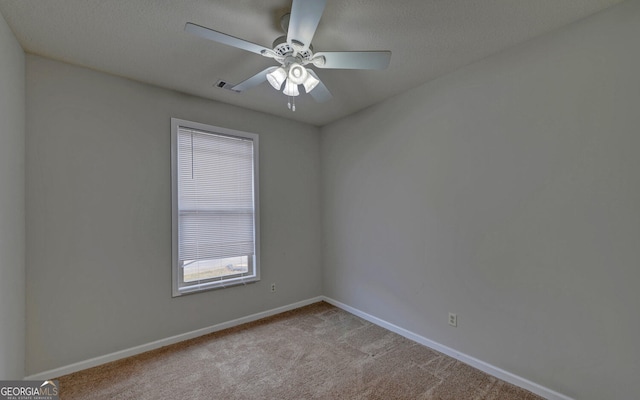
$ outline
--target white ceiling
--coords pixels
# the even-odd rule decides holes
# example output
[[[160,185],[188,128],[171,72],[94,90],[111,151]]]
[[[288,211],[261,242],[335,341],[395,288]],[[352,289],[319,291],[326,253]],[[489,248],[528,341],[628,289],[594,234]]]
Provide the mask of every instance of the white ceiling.
[[[186,22],[193,22],[271,48],[272,41],[283,34],[279,26],[279,19],[290,7],[290,0],[0,0],[0,11],[23,47],[27,52],[203,97],[321,126],[511,46],[566,25],[622,1],[614,0],[329,0],[313,41],[314,51],[392,50],[390,67],[382,71],[364,71],[315,69],[335,98],[320,105],[304,94],[296,98],[297,108],[295,113],[286,109],[287,98],[265,83],[239,95],[212,85],[219,79],[237,83],[274,64],[273,60],[187,34],[183,30]]]

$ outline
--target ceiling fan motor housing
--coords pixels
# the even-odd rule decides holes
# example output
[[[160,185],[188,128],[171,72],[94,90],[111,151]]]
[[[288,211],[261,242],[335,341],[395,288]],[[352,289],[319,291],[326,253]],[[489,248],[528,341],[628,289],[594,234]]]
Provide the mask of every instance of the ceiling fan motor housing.
[[[294,52],[294,47],[287,42],[287,36],[281,36],[274,40],[273,45],[273,51],[278,55],[282,57],[286,57]],[[301,51],[298,49],[297,55],[303,60],[310,60],[313,56],[313,48],[310,44],[308,50]]]

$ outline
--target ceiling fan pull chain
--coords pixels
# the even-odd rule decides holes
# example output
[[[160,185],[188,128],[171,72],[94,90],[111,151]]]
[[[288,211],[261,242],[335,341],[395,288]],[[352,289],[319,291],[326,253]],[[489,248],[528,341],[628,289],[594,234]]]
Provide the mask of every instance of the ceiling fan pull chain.
[[[295,112],[296,109],[295,104],[295,97],[291,96],[288,96],[288,101],[287,105],[289,109],[293,112]]]

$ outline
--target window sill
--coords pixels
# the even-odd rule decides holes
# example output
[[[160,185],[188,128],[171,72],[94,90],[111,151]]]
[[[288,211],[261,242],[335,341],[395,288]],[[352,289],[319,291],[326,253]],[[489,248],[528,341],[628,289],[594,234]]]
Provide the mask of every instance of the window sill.
[[[183,287],[176,289],[174,289],[172,297],[178,297],[190,294],[199,293],[206,291],[226,288],[235,286],[244,285],[260,281],[260,278],[256,276],[247,276],[230,279],[183,286]]]

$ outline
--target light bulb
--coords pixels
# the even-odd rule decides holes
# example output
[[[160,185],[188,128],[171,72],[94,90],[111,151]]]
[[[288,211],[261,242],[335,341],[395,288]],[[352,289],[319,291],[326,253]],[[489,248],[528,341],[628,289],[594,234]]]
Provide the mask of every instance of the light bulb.
[[[280,90],[287,77],[287,73],[283,67],[280,67],[274,71],[265,75],[268,81],[276,90]]]
[[[299,96],[298,85],[294,83],[289,79],[287,79],[285,83],[285,87],[283,91],[284,94],[288,96]]]
[[[289,80],[296,84],[296,85],[301,84],[307,79],[308,73],[306,69],[301,65],[297,63],[292,63],[289,67],[289,71],[288,76]]]

